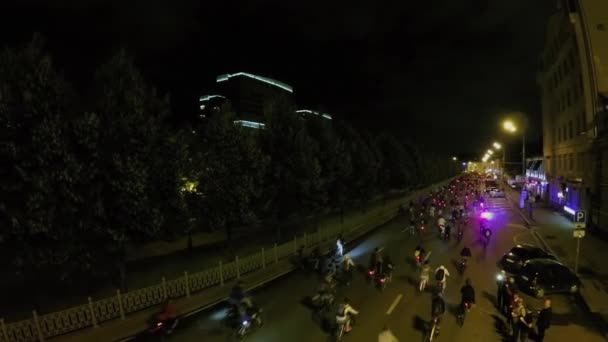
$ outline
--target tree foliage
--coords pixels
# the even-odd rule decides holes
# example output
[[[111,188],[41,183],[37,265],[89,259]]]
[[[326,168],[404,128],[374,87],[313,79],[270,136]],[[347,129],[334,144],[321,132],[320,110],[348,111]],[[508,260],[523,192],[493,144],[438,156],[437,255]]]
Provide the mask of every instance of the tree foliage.
[[[409,188],[442,180],[459,172],[458,165],[447,158],[434,155],[385,133],[375,136],[370,132],[352,127],[347,122],[297,114],[285,100],[278,99],[267,113],[265,130],[251,130],[234,124],[235,117],[229,108],[186,130],[169,124],[172,114],[167,96],[162,96],[143,78],[132,57],[121,49],[100,67],[89,87],[74,88],[56,69],[50,57],[44,52],[42,39],[36,37],[22,49],[6,49],[0,55],[0,249],[5,275],[20,282],[43,277],[49,281],[65,284],[94,276],[105,277],[118,271],[124,288],[126,252],[130,246],[160,239],[174,239],[201,229],[224,229],[230,241],[233,228],[263,221],[284,222],[289,219],[332,210],[341,210],[353,202],[363,202],[390,189]]]

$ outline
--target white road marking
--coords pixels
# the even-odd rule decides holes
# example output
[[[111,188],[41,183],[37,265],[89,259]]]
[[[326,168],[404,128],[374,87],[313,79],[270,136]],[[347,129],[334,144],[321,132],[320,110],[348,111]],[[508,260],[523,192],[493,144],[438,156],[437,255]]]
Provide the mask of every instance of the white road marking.
[[[399,294],[388,309],[386,313],[386,315],[390,315],[395,308],[398,304],[402,298],[404,296],[401,294]]]

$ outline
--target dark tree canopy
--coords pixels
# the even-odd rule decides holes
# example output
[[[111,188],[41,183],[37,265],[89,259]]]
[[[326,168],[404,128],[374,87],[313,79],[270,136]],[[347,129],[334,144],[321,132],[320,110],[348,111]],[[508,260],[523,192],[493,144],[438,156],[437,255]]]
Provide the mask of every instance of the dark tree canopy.
[[[124,288],[126,252],[129,247],[161,239],[174,239],[203,230],[224,230],[230,241],[234,227],[247,227],[256,223],[280,223],[291,219],[341,210],[350,205],[364,202],[391,189],[409,189],[455,175],[459,169],[448,158],[420,152],[420,146],[408,144],[389,134],[376,135],[353,127],[348,123],[316,117],[301,117],[284,99],[277,99],[267,112],[265,129],[255,130],[235,125],[235,114],[228,107],[205,120],[184,128],[175,127],[167,123],[172,116],[168,97],[159,94],[141,75],[131,56],[121,49],[97,70],[96,76],[85,90],[77,89],[57,71],[40,38],[36,37],[24,48],[4,50],[0,55],[0,253],[5,287],[18,286],[24,281],[43,277],[55,285],[83,284],[93,278],[117,277]]]

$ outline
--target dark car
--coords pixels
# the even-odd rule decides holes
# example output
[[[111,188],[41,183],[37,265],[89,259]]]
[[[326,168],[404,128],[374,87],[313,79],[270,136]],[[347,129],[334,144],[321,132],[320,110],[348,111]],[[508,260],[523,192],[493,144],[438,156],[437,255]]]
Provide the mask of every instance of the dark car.
[[[533,259],[525,263],[516,279],[517,286],[523,291],[540,298],[548,294],[561,293],[575,293],[579,291],[581,283],[577,276],[566,266],[553,259]]]
[[[512,248],[506,253],[502,257],[499,262],[499,266],[506,271],[512,273],[518,273],[526,261],[534,259],[541,259],[546,258],[555,260],[554,256],[546,252],[542,249],[531,245],[527,245],[517,245]]]
[[[486,193],[490,193],[493,190],[498,190],[499,188],[499,186],[497,182],[495,181],[491,181],[491,180],[489,181],[485,181],[484,183],[485,191]]]

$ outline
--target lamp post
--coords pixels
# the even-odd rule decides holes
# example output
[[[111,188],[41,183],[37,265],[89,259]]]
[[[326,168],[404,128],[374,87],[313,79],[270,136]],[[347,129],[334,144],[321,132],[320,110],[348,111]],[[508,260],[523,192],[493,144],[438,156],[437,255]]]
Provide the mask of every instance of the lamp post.
[[[504,177],[505,169],[505,157],[506,151],[503,149],[502,148],[502,146],[500,143],[496,142],[494,142],[493,145],[494,149],[499,150],[501,150],[502,149],[502,155],[501,172],[501,182],[504,186],[505,179]]]
[[[526,175],[526,171],[525,154],[525,133],[522,129],[522,175],[525,179]],[[503,128],[508,132],[513,133],[517,132],[517,128],[512,121],[508,120],[503,123]]]

